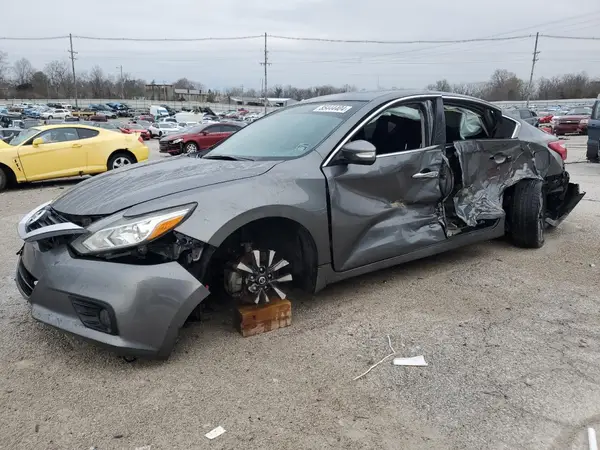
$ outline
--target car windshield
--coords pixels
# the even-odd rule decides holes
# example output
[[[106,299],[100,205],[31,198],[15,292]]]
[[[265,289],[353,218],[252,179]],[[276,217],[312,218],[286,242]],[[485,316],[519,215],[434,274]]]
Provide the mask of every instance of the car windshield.
[[[176,128],[176,124],[169,122],[159,123],[159,128]]]
[[[591,108],[583,107],[579,108],[574,108],[568,111],[567,115],[591,115]]]
[[[10,144],[14,146],[19,145],[31,138],[40,132],[42,130],[35,128],[29,128],[28,130],[21,132],[18,136],[14,137],[10,143]]]
[[[294,106],[287,108],[254,122],[234,133],[211,151],[208,157],[227,157],[244,159],[283,160],[298,157],[311,151],[362,106],[363,102],[342,101],[342,102],[313,103]]]

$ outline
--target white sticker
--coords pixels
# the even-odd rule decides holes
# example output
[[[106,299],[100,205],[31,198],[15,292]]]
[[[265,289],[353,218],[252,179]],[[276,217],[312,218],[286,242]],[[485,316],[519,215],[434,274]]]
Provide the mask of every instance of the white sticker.
[[[321,112],[338,113],[342,114],[347,112],[348,111],[352,108],[352,106],[342,105],[322,105],[313,110],[313,112]]]

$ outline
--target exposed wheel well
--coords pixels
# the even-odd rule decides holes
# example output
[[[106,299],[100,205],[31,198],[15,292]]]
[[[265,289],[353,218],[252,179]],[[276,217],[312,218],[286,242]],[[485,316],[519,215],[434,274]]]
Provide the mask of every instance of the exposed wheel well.
[[[133,162],[138,162],[137,159],[134,154],[130,151],[126,149],[120,149],[113,151],[109,156],[107,160],[107,166],[108,168],[108,163],[112,158],[118,154],[124,154],[130,157],[135,161]]]
[[[244,244],[250,243],[256,248],[262,245],[283,253],[284,257],[290,262],[295,285],[305,291],[314,292],[317,274],[317,251],[315,242],[310,233],[305,227],[291,219],[279,217],[268,217],[255,220],[239,228],[227,237],[211,256],[207,266],[207,272],[206,277],[209,285],[217,287],[223,286],[222,280],[224,265],[232,261],[244,252]]]
[[[4,164],[0,163],[0,169],[3,170],[7,177],[7,186],[11,187],[17,184],[16,176],[14,172],[11,168]]]

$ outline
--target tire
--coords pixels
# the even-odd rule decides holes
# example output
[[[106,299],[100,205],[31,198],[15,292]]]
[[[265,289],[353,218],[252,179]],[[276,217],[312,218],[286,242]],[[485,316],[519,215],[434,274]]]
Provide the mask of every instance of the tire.
[[[184,145],[184,153],[194,153],[198,151],[198,147],[196,143],[194,142],[189,142]]]
[[[1,168],[0,169],[0,191],[4,191],[7,188],[9,179],[8,174],[7,174],[5,169]]]
[[[544,245],[545,221],[545,214],[546,210],[545,199],[545,194],[543,188],[543,182],[539,180],[528,179],[521,181],[515,185],[510,204],[510,209],[509,213],[510,237],[512,241],[516,246],[524,248],[540,248]]]
[[[107,170],[112,170],[136,163],[136,161],[130,154],[119,152],[121,153],[116,153],[112,155],[109,159],[107,163]]]
[[[48,115],[48,120],[52,120],[53,118],[54,117],[50,115],[49,117]]]
[[[161,130],[158,134],[158,137],[161,138],[163,133],[162,132]]]

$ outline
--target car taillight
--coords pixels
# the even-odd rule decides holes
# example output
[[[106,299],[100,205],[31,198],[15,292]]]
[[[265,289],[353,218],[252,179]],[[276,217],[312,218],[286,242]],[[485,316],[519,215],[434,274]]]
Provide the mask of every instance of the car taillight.
[[[143,138],[142,137],[140,133],[138,136],[138,141],[143,144],[144,142]]]
[[[557,141],[553,142],[550,142],[548,145],[549,148],[555,152],[559,154],[562,160],[566,160],[567,158],[567,149],[561,142]]]

